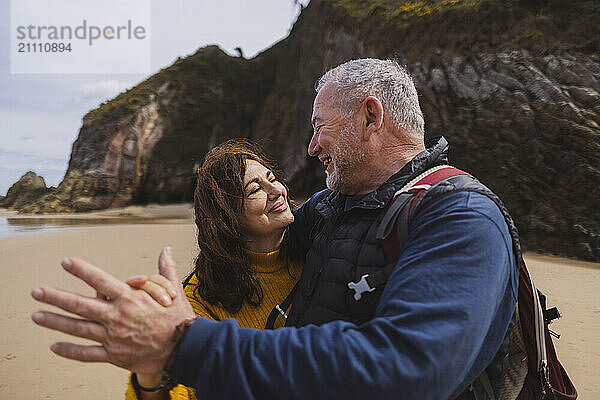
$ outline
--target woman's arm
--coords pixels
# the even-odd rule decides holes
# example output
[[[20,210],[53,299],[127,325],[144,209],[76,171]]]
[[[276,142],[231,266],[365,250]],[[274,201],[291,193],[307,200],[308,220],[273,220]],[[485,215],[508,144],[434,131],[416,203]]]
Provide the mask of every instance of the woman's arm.
[[[149,277],[141,275],[131,277],[126,281],[131,287],[143,290],[150,294],[154,300],[166,307],[170,306],[177,293],[168,279],[159,274],[156,274]],[[133,374],[129,375],[128,387],[125,396],[125,400],[196,400],[195,394],[193,389],[182,385],[178,385],[169,392],[165,389],[161,389],[155,392],[147,392],[140,390],[133,383]],[[151,388],[160,384],[162,376],[159,374],[154,375],[140,374],[136,374],[137,381],[138,385],[146,388]],[[193,295],[192,287],[185,287],[185,293],[193,308],[197,316],[209,319],[213,319],[211,315],[202,307],[198,307],[198,301]]]
[[[185,392],[183,392],[184,396],[170,396],[169,391],[164,388],[154,392],[141,391],[140,386],[144,388],[151,388],[157,386],[161,383],[162,378],[162,374],[136,374],[135,380],[133,374],[130,374],[129,378],[128,387],[125,396],[125,400],[156,400],[187,399],[191,398],[185,396]],[[159,303],[164,306],[168,307],[177,294],[170,282],[160,274],[156,274],[149,277],[140,275],[131,277],[126,281],[130,286],[147,292]],[[136,379],[137,385],[133,384]]]

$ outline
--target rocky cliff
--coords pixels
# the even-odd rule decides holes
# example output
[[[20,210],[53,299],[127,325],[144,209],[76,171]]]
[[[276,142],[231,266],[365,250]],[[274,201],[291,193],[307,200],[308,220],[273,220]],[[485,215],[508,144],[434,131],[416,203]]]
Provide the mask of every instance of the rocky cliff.
[[[440,0],[418,1],[378,0],[366,2],[355,0],[313,0],[300,16],[288,38],[251,60],[228,56],[216,47],[207,47],[176,63],[86,115],[73,149],[67,174],[57,190],[20,208],[25,212],[84,211],[133,203],[190,201],[193,188],[194,170],[208,149],[227,138],[239,136],[260,140],[265,148],[278,159],[297,197],[302,197],[323,186],[323,172],[317,162],[306,157],[306,145],[311,135],[310,118],[315,81],[326,69],[354,57],[394,57],[405,63],[417,82],[429,137],[444,135],[450,140],[452,163],[473,173],[503,198],[515,218],[527,249],[600,261],[600,57],[600,5],[590,0],[559,1],[555,0]]]

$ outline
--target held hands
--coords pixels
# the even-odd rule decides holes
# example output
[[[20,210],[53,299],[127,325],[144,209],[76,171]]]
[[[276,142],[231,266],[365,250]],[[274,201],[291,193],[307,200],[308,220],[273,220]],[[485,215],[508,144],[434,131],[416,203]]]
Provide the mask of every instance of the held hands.
[[[40,287],[33,290],[31,295],[38,301],[58,307],[84,318],[78,319],[46,311],[40,311],[33,314],[32,319],[39,325],[75,336],[97,341],[99,345],[80,345],[64,342],[54,343],[50,349],[61,357],[87,362],[107,362],[138,373],[157,374],[161,372],[174,347],[173,338],[175,327],[186,320],[195,318],[195,314],[184,293],[177,274],[177,269],[169,248],[164,248],[160,255],[158,265],[160,274],[169,282],[166,288],[154,280],[150,280],[168,293],[173,293],[171,306],[167,308],[159,304],[144,290],[136,290],[104,271],[80,259],[70,258],[63,260],[62,265],[65,270],[83,280],[105,298],[88,297],[58,289],[49,287]],[[163,295],[159,289],[158,294],[159,298]],[[155,289],[151,284],[149,288]]]
[[[125,281],[132,288],[144,290],[146,292],[157,302],[166,307],[170,306],[175,298],[177,297],[177,292],[173,283],[160,274],[154,274],[149,277],[144,275],[136,275],[129,278]]]
[[[162,275],[158,274],[154,274],[149,277],[144,275],[136,275],[129,278],[125,281],[132,288],[144,290],[146,292],[157,302],[166,307],[170,306],[175,298],[177,297],[177,292],[174,285]],[[137,373],[137,380],[141,386],[149,388],[156,386],[161,383],[162,375],[160,374],[149,374]]]

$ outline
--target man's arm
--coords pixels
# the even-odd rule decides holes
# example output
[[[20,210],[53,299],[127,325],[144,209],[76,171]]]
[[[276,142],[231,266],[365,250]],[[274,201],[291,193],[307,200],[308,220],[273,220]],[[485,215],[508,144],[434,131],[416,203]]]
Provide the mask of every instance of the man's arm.
[[[178,354],[177,377],[182,383],[194,387],[199,398],[370,398],[444,399],[455,397],[489,364],[503,339],[514,308],[516,296],[516,276],[510,238],[502,216],[490,199],[477,194],[459,193],[444,198],[444,211],[438,211],[433,204],[416,216],[415,226],[393,274],[384,290],[374,319],[360,326],[345,322],[335,321],[318,327],[288,328],[263,332],[237,328],[234,321],[216,322],[198,320],[191,327]]]

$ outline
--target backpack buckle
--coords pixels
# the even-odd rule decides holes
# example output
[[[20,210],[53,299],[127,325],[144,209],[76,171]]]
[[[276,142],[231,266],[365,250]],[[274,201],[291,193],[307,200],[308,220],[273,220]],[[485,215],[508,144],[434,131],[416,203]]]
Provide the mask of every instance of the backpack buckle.
[[[367,292],[371,292],[375,290],[375,287],[371,288],[366,280],[366,278],[370,275],[366,274],[361,277],[361,279],[357,282],[348,282],[347,287],[355,291],[354,296],[355,300],[358,301],[361,299],[363,293]]]

